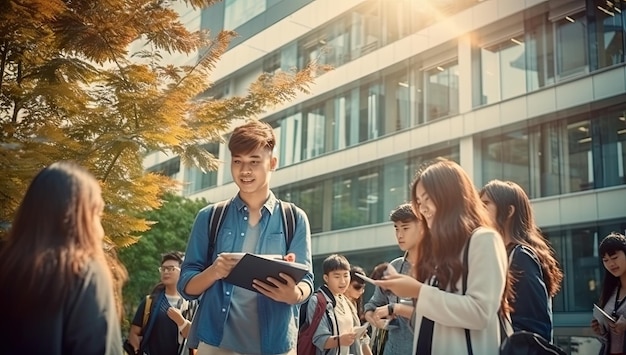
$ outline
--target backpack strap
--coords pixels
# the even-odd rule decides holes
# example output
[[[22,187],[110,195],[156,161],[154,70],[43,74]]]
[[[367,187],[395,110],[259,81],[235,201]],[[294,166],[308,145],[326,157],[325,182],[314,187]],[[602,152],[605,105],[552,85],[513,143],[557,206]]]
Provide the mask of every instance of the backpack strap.
[[[207,262],[210,264],[213,260],[213,252],[214,254],[218,233],[224,216],[229,206],[232,199],[221,201],[215,204],[212,211],[211,215],[209,219],[208,228],[208,233],[209,243],[207,255]]]
[[[146,295],[144,309],[142,319],[142,332],[145,327],[149,319],[151,313],[152,299],[151,295]]]
[[[207,261],[212,262],[218,235],[222,222],[232,199],[217,202],[214,206],[210,217],[209,218],[208,229],[209,245],[207,255]],[[288,251],[295,234],[295,229],[296,225],[295,220],[295,204],[288,202],[280,201],[282,214],[283,228],[285,232],[286,244],[286,250]]]
[[[286,249],[288,253],[290,245],[294,237],[295,231],[295,215],[294,211],[295,207],[293,203],[289,202],[281,201],[282,210],[283,226],[285,232],[286,238]]]

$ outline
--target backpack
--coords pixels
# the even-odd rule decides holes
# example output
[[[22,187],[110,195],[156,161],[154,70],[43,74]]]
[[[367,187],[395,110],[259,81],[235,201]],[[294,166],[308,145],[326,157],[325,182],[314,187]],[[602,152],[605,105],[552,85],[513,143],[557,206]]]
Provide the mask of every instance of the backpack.
[[[566,352],[548,341],[538,334],[531,332],[521,330],[515,332],[507,337],[502,343],[500,347],[500,355],[566,355]]]
[[[213,259],[213,251],[214,253],[218,233],[224,216],[229,206],[232,199],[221,201],[215,204],[211,216],[209,217],[208,230],[208,235],[210,239],[207,255],[207,261],[211,262]],[[286,245],[287,251],[289,250],[291,242],[293,239],[295,232],[295,216],[294,211],[295,207],[293,203],[278,200],[282,208],[283,230],[285,231]]]
[[[325,296],[319,291],[316,292],[317,302],[316,307],[310,324],[306,324],[306,307],[308,306],[308,302],[301,305],[301,310],[304,309],[301,313],[301,325],[299,329],[297,345],[297,355],[316,355],[316,349],[312,339],[317,329],[322,318],[326,312],[327,301]]]

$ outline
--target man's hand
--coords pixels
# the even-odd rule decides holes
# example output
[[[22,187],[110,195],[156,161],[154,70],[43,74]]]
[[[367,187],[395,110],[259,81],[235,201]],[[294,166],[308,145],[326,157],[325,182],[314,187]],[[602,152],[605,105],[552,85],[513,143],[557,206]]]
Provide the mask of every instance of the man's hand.
[[[605,335],[606,332],[605,331],[598,321],[599,320],[593,319],[591,322],[591,327],[593,331],[596,335],[601,336]]]
[[[615,323],[609,324],[611,332],[616,335],[624,334],[626,330],[626,318],[620,315],[620,316]]]
[[[215,260],[207,269],[210,272],[214,275],[216,279],[222,279],[228,276],[234,267],[238,262],[241,259],[237,257],[229,257],[220,253]]]
[[[339,337],[339,342],[341,346],[351,346],[354,342],[356,339],[356,333],[354,332],[350,332],[342,334]]]
[[[373,326],[379,329],[384,329],[386,321],[379,316],[378,316],[376,312],[374,311],[367,311],[365,314],[365,319]]]
[[[167,311],[167,314],[170,319],[175,322],[177,326],[180,326],[184,324],[185,320],[180,311],[180,310],[174,307],[169,307]]]
[[[292,305],[300,302],[302,297],[301,292],[293,278],[286,274],[280,272],[279,276],[285,281],[269,277],[265,281],[253,279],[253,287],[259,292],[275,301],[290,304]]]

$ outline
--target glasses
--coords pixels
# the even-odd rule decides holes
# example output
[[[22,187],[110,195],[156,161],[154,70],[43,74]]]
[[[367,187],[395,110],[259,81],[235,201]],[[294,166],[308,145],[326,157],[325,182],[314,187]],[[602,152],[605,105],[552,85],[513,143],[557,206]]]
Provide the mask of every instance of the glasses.
[[[176,266],[162,266],[158,268],[158,269],[160,273],[168,272],[172,272],[176,270],[180,270],[180,267]]]
[[[351,284],[351,285],[355,290],[360,291],[364,286],[365,285],[357,284],[353,284],[355,283]]]

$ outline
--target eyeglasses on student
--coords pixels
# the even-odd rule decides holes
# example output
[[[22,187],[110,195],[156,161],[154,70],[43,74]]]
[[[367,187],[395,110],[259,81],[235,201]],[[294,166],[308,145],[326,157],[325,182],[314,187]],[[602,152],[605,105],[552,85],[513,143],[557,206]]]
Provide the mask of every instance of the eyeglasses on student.
[[[168,272],[172,272],[176,270],[180,270],[180,267],[176,266],[162,266],[158,268],[158,269],[160,273]]]

